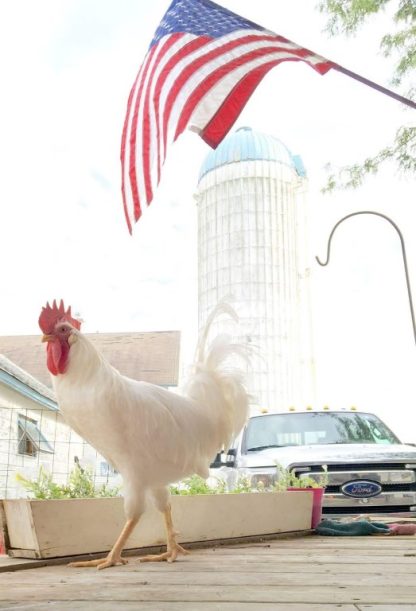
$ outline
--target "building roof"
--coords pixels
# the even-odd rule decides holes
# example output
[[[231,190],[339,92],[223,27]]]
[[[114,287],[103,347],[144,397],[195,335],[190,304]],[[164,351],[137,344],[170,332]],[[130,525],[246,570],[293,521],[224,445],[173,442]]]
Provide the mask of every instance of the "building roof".
[[[0,354],[0,382],[24,396],[52,410],[56,411],[58,408],[55,395],[52,389],[42,383],[2,354]]]
[[[180,331],[162,331],[160,332],[126,333],[98,333],[86,335],[110,363],[125,376],[163,386],[174,386],[178,385],[180,337]],[[28,336],[0,336],[0,352],[17,366],[30,374],[43,385],[51,387],[51,377],[46,366],[45,344],[41,343],[39,334]]]
[[[203,162],[199,175],[199,181],[207,173],[219,167],[224,165],[241,161],[249,161],[260,160],[277,161],[286,165],[294,169],[299,176],[306,177],[306,172],[300,155],[293,155],[284,143],[274,136],[255,131],[248,127],[242,127],[226,137],[215,150],[210,151]]]

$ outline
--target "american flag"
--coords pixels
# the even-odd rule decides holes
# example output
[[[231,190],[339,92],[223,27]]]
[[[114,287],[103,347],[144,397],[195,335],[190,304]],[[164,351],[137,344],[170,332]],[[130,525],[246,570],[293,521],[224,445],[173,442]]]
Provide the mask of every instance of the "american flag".
[[[169,147],[186,128],[193,130],[214,149],[229,131],[256,87],[269,70],[283,61],[305,61],[322,75],[336,65],[326,59],[208,0],[173,0],[157,29],[129,96],[121,147],[123,205],[130,234],[142,212],[152,201],[155,189],[160,180],[162,167]]]

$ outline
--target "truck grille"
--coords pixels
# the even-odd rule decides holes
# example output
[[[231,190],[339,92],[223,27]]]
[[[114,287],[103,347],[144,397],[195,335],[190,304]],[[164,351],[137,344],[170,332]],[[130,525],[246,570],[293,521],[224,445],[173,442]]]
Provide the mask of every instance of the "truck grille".
[[[407,470],[407,466],[408,462],[404,463],[404,462],[387,462],[364,463],[360,462],[352,464],[353,463],[344,463],[331,464],[327,465],[328,472],[346,471],[351,470],[353,466],[355,471],[356,467],[362,471],[369,470],[387,471],[392,469]],[[315,472],[316,469],[323,473],[325,468],[321,465],[311,465],[311,466]],[[416,462],[415,462],[412,470],[416,469]]]
[[[348,513],[352,514],[369,513],[400,513],[414,511],[416,504],[416,463],[392,462],[341,463],[327,464],[328,485],[325,490],[323,505],[323,513],[328,514],[335,514]],[[381,488],[381,492],[373,496],[349,496],[342,491],[344,484],[355,481],[367,481],[377,483]],[[318,481],[326,469],[322,464],[292,465],[291,469],[300,477],[310,477]]]
[[[365,513],[377,514],[396,513],[406,514],[415,512],[409,512],[409,506],[405,505],[401,506],[397,505],[387,510],[385,506],[372,506],[367,513],[364,506],[335,507],[327,506],[323,508],[323,513],[326,515],[344,515],[347,513],[353,515],[359,515]]]

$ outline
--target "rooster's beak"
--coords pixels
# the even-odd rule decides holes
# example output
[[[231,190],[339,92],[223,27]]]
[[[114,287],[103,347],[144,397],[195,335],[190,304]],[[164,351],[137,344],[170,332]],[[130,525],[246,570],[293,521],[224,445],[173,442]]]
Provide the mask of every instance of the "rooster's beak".
[[[41,342],[48,342],[53,340],[55,336],[51,335],[44,334],[42,337]]]

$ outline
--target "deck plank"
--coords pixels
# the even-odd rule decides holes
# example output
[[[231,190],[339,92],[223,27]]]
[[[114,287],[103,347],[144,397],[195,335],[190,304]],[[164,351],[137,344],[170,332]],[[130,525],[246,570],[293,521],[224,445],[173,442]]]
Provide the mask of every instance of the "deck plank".
[[[123,601],[117,603],[116,611],[242,611],[357,611],[357,607],[353,605],[327,604],[314,604],[260,603],[252,603],[240,602],[236,603],[220,602],[198,602],[196,607],[194,602],[133,602]],[[82,601],[76,602],[51,601],[46,608],[58,611],[86,611],[86,603]],[[0,609],[5,609],[19,611],[45,611],[45,602],[38,603],[13,603],[0,604]],[[88,611],[114,611],[114,601],[93,601],[88,603]],[[401,611],[407,611],[411,608],[400,607]],[[383,609],[383,611],[391,611],[391,609]]]
[[[31,610],[38,611],[47,605],[48,609],[102,611],[119,610],[211,611],[218,609],[222,611],[320,611],[407,611],[416,609],[416,539],[412,537],[330,537],[308,536],[259,543],[201,549],[173,564],[140,564],[137,558],[130,558],[128,565],[100,571],[93,569],[71,569],[65,566],[57,565],[0,574],[0,609]]]

